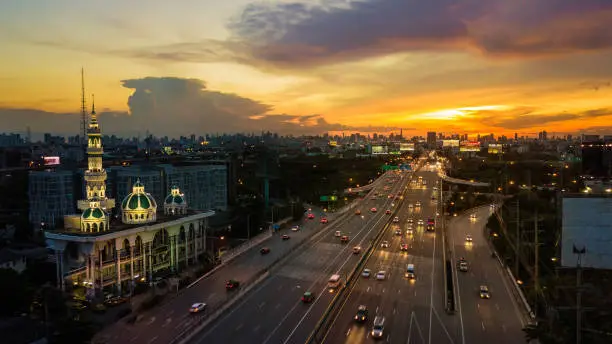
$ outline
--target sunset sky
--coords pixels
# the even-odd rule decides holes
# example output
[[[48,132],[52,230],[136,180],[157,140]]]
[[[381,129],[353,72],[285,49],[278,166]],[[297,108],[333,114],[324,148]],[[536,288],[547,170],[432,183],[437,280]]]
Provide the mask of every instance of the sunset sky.
[[[104,133],[130,135],[150,133],[171,136],[224,132],[258,132],[266,130],[297,134],[334,131],[387,132],[404,128],[404,133],[424,135],[425,131],[532,135],[545,128],[549,133],[612,133],[612,0],[226,0],[139,1],[129,0],[84,1],[80,0],[3,0],[0,4],[0,123],[3,132],[25,132],[28,125],[33,133],[52,132],[70,135],[79,133],[80,69],[85,68],[87,95],[94,93]]]

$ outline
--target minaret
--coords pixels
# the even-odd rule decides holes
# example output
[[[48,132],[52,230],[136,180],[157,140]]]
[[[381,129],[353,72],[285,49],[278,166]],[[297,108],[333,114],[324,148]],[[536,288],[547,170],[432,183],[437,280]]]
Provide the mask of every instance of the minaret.
[[[98,206],[108,213],[115,205],[115,200],[106,197],[106,183],[107,176],[106,172],[103,168],[102,161],[103,152],[101,132],[97,120],[97,115],[95,111],[95,103],[92,96],[92,108],[89,125],[87,131],[87,151],[88,167],[84,174],[84,178],[86,183],[86,199],[78,201],[78,209],[83,210],[90,208],[91,202],[94,201],[100,205]]]

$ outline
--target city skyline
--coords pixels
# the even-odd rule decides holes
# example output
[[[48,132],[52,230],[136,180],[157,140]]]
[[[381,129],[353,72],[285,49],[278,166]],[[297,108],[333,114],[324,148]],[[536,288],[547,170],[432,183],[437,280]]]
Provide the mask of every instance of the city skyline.
[[[0,6],[0,40],[3,44],[0,67],[0,122],[5,131],[22,132],[30,125],[32,131],[75,135],[79,133],[80,67],[85,66],[87,94],[96,93],[100,121],[107,133],[128,136],[149,131],[157,136],[174,136],[215,132],[259,132],[263,130],[288,134],[316,134],[326,132],[398,132],[402,127],[405,136],[421,135],[428,131],[533,136],[542,130],[558,134],[601,133],[611,133],[612,105],[608,102],[612,95],[612,37],[606,34],[605,24],[612,20],[612,3],[598,0],[573,1],[543,0],[536,4],[524,1],[430,1],[425,3],[395,0],[383,0],[346,3],[339,1],[313,1],[260,3],[247,0],[232,0],[214,4],[190,1],[164,8],[159,1],[152,1],[147,9],[113,0],[101,5],[64,0],[54,2],[52,7],[13,1]],[[356,30],[354,23],[368,28]],[[16,20],[28,16],[28,22]]]

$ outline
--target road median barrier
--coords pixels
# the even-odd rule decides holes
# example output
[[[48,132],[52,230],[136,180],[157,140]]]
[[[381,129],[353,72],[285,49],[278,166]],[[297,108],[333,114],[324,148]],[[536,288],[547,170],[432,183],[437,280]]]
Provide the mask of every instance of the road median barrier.
[[[305,343],[308,344],[315,344],[324,343],[326,337],[331,327],[335,321],[339,313],[348,299],[360,275],[360,271],[370,258],[378,245],[384,234],[392,225],[392,218],[397,215],[403,204],[403,200],[400,200],[396,208],[383,228],[378,232],[365,253],[348,276],[344,285],[336,294],[315,326]]]

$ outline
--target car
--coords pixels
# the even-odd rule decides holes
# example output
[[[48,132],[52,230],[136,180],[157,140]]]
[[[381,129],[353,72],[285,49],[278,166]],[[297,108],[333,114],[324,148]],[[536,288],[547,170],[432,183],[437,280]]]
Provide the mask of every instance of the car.
[[[476,220],[477,218],[476,214],[474,213],[473,212],[470,216],[471,221],[472,220]]]
[[[462,264],[460,263],[465,262],[467,263],[466,259],[463,257],[462,257],[457,261],[457,265]]]
[[[226,290],[234,290],[238,288],[240,284],[239,281],[235,280],[228,280],[226,283]]]
[[[468,266],[467,262],[464,261],[459,263],[459,270],[462,272],[467,272],[468,270]]]
[[[412,228],[408,228],[406,231],[406,235],[410,236],[414,235],[413,229]]]
[[[391,210],[386,210],[385,213],[386,215],[390,215],[391,214]]]
[[[377,208],[374,207],[369,210],[373,213],[376,213],[377,212]]]
[[[467,234],[466,237],[466,239],[465,239],[467,243],[472,243],[473,240],[471,235],[469,234]]]
[[[361,210],[356,210],[355,213],[355,215],[361,215]]]
[[[203,312],[206,308],[206,303],[196,303],[192,304],[189,310],[190,313],[198,313]]]
[[[419,218],[418,223],[419,226],[423,226],[424,224],[424,222],[421,218],[420,220]]]
[[[354,318],[356,322],[363,322],[367,321],[368,315],[368,310],[366,306],[364,305],[359,305],[358,308],[357,312]]]
[[[396,234],[394,235],[401,236],[402,234],[402,233],[401,229],[397,228],[394,233]]]
[[[479,294],[481,299],[489,299],[490,297],[490,295],[488,287],[485,285],[481,285],[479,289]]]
[[[415,205],[417,207],[421,207],[421,202],[419,201],[417,201]]]
[[[376,316],[374,320],[373,325],[371,332],[371,336],[375,338],[380,338],[383,336],[385,317],[383,316]]]
[[[411,225],[413,224],[414,220],[411,218],[410,217],[407,221],[408,224]]]
[[[388,194],[388,199],[394,198],[393,197],[393,196],[391,193],[389,196]]]
[[[366,268],[366,269],[363,270],[361,275],[365,278],[369,278],[371,274],[371,270]]]
[[[397,217],[394,217],[393,222],[395,223],[399,223],[399,217],[395,216]]]
[[[361,251],[361,246],[356,246],[354,247],[353,248],[353,253],[355,254],[359,254]]]
[[[290,238],[290,236],[285,234],[281,236],[282,240],[289,240]]]
[[[414,209],[412,208],[414,207],[412,203],[408,204],[408,208],[410,209]]]
[[[264,254],[268,254],[270,252],[270,248],[268,247],[264,247],[260,249],[260,253],[263,255]]]
[[[312,213],[309,213],[307,216],[308,219],[314,219],[315,217],[316,216]]]
[[[407,251],[408,251],[408,244],[404,243],[403,242],[400,246],[400,250],[404,252]]]
[[[377,196],[371,196],[371,200],[377,200]]]
[[[293,226],[292,225],[291,231],[295,232],[300,230],[300,227],[297,225]]]
[[[386,271],[382,270],[380,271],[378,271],[376,275],[376,279],[379,280],[385,280],[386,278]]]
[[[342,236],[340,231],[335,231],[334,236],[337,237],[341,237]]]
[[[349,237],[345,235],[346,236],[342,236],[340,240],[341,240],[342,243],[348,243],[349,239]]]
[[[381,247],[386,248],[390,247],[389,246],[389,242],[388,241],[384,241],[381,243]]]
[[[322,224],[326,224],[328,223],[328,219],[324,217],[325,218],[321,218],[320,223]]]
[[[302,302],[305,303],[309,303],[313,301],[314,299],[315,298],[313,293],[309,291],[305,291],[301,299]]]

